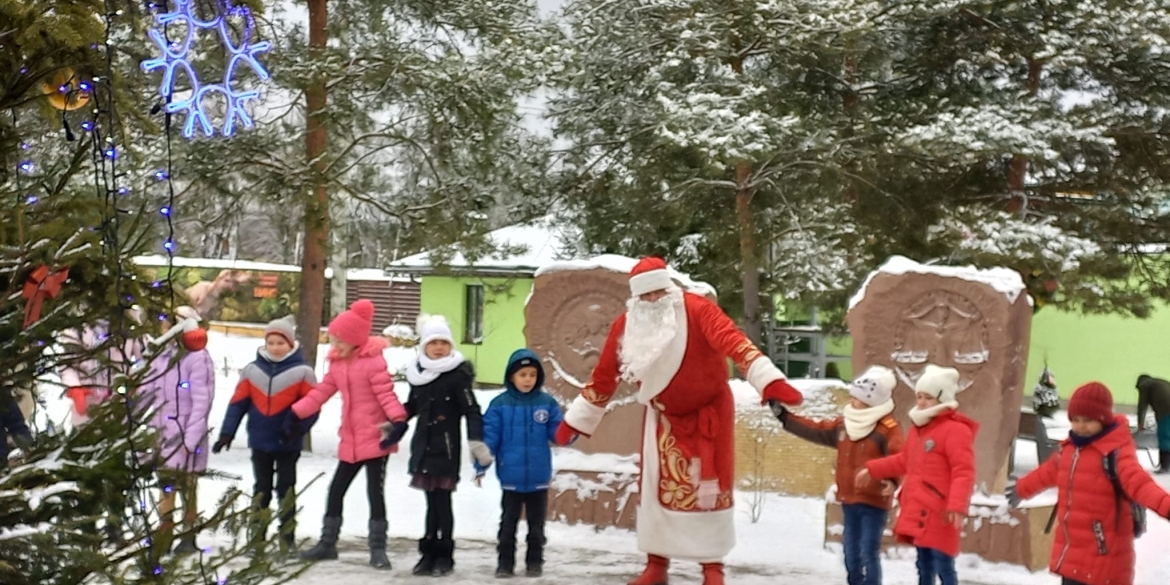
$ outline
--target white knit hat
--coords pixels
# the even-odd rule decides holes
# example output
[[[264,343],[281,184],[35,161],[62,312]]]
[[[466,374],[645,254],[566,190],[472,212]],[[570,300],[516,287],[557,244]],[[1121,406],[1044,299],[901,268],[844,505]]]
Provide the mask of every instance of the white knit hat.
[[[915,392],[927,394],[936,397],[940,403],[956,402],[956,395],[959,389],[960,372],[954,368],[937,366],[929,363],[924,369],[915,386]]]
[[[420,339],[419,343],[420,347],[424,347],[432,341],[443,340],[453,345],[455,344],[450,327],[445,317],[441,315],[428,315],[424,314],[419,316],[417,329]]]
[[[884,403],[891,399],[893,391],[897,382],[894,372],[888,368],[878,365],[873,365],[849,384],[849,393],[851,397],[856,398],[869,406],[876,406]]]

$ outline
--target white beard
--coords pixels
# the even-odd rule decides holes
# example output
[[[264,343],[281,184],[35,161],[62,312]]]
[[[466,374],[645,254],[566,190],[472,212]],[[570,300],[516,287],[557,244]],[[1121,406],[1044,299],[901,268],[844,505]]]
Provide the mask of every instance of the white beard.
[[[636,297],[628,299],[625,328],[619,346],[619,356],[622,379],[631,382],[640,381],[646,372],[662,355],[670,343],[679,334],[679,328],[677,312],[683,309],[684,299],[682,290],[676,287],[667,289],[668,294],[657,301],[652,302],[642,301]]]

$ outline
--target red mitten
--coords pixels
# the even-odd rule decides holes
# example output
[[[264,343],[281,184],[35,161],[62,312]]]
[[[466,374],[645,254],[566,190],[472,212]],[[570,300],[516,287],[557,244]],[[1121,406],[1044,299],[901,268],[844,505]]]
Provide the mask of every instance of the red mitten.
[[[85,416],[88,406],[88,397],[91,392],[89,388],[81,387],[72,387],[66,390],[66,396],[73,400],[74,409],[78,415]]]
[[[554,441],[558,446],[567,446],[578,438],[579,432],[574,429],[564,421],[562,421],[555,432]]]
[[[206,347],[208,341],[207,332],[199,327],[191,331],[183,333],[181,340],[183,346],[190,351],[200,351]]]
[[[801,404],[803,396],[797,389],[792,386],[784,379],[777,379],[767,385],[764,390],[762,396],[761,404],[766,404],[770,401],[776,401],[786,405],[795,406]]]

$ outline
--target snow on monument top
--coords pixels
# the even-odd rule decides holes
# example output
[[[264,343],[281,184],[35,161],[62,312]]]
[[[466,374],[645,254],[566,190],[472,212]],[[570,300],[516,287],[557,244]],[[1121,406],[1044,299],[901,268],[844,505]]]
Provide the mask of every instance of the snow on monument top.
[[[1014,303],[1021,293],[1025,292],[1026,287],[1019,273],[1011,269],[1002,267],[982,269],[971,266],[944,266],[926,265],[902,256],[892,256],[881,267],[870,273],[856,294],[850,299],[849,306],[850,311],[863,300],[869,284],[876,275],[881,274],[903,275],[908,273],[927,274],[960,279],[988,285],[1006,297],[1009,303]],[[1032,301],[1028,296],[1029,305]]]
[[[554,261],[543,264],[535,273],[536,277],[546,274],[567,271],[580,271],[602,269],[624,274],[628,274],[638,261],[637,259],[615,254],[604,254],[587,259]],[[717,296],[716,290],[709,283],[693,280],[687,275],[668,268],[671,278],[680,283],[689,292],[713,297]]]

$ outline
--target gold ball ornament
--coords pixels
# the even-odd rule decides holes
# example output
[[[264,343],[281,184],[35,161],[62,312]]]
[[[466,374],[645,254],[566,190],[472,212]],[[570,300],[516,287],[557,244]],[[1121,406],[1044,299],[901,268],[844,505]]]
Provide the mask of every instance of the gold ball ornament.
[[[63,68],[42,82],[42,90],[49,104],[55,109],[65,111],[73,111],[85,106],[90,101],[91,83],[83,81],[71,68]]]

